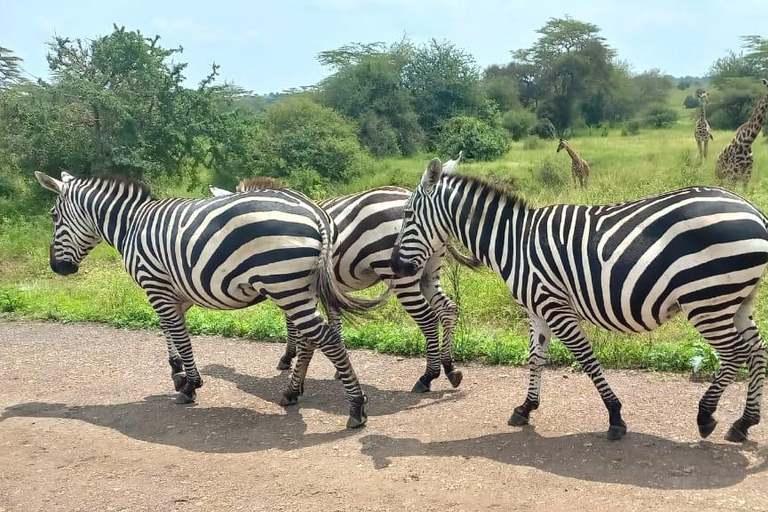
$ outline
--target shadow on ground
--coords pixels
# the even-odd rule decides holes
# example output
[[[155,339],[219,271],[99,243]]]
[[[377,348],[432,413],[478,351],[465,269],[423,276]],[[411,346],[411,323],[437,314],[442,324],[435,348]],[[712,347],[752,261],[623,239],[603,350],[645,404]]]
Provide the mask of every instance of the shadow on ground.
[[[360,383],[369,400],[365,410],[369,417],[386,415],[438,405],[445,400],[454,400],[463,396],[462,391],[450,389],[423,393],[413,393],[403,390],[387,390]],[[202,370],[204,375],[232,382],[242,391],[270,402],[277,402],[283,392],[287,387],[290,376],[289,372],[269,377],[262,377],[238,372],[229,366],[219,365],[208,365]],[[300,397],[298,407],[319,410],[330,414],[347,415],[349,408],[342,382],[332,379],[319,380],[306,378],[304,395]]]
[[[701,489],[729,487],[740,482],[749,475],[768,470],[768,451],[764,448],[756,452],[759,463],[752,467],[745,453],[756,448],[736,445],[716,445],[709,443],[681,443],[643,433],[630,433],[619,442],[607,442],[604,433],[584,433],[553,437],[543,437],[537,434],[531,426],[514,432],[494,434],[473,438],[440,442],[425,442],[412,438],[395,438],[378,435],[367,435],[361,438],[362,453],[371,457],[376,468],[381,469],[388,467],[394,459],[401,457],[444,457],[481,458],[515,466],[526,466],[550,473],[574,479],[612,484],[616,483],[661,489]]]

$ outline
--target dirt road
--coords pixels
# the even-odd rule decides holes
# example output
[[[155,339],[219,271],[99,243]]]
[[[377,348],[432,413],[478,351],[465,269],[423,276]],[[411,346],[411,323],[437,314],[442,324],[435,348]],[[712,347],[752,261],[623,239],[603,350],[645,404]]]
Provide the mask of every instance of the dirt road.
[[[751,444],[737,447],[722,440],[728,425],[740,414],[745,394],[744,382],[730,387],[716,416],[722,421],[708,442],[700,443],[695,424],[696,404],[706,385],[674,375],[610,371],[607,377],[622,400],[630,433],[619,443],[604,440],[607,417],[598,396],[586,376],[561,369],[545,371],[541,409],[532,415],[534,427],[519,429],[505,424],[510,412],[525,395],[526,369],[462,365],[465,377],[460,389],[454,391],[443,377],[428,395],[413,395],[409,391],[424,362],[354,351],[351,358],[370,400],[368,426],[356,431],[345,430],[347,403],[329,362],[317,354],[300,405],[286,410],[275,404],[288,376],[274,369],[284,346],[213,337],[194,337],[195,354],[206,381],[195,406],[174,405],[164,342],[157,332],[118,330],[102,326],[0,322],[0,511],[79,510],[234,510],[381,511],[520,510],[768,510],[768,420],[753,429]]]

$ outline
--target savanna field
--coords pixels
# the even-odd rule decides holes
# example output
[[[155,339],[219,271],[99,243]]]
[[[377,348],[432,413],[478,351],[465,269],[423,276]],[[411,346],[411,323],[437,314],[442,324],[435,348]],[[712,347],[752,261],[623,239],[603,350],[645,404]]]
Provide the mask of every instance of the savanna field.
[[[555,152],[557,142],[530,138],[515,143],[503,159],[487,163],[461,163],[459,172],[490,177],[506,184],[534,206],[562,203],[594,204],[623,201],[684,186],[715,183],[714,168],[719,151],[729,142],[734,132],[715,130],[708,161],[697,165],[692,116],[695,110],[682,110],[682,98],[694,90],[672,92],[669,103],[680,109],[680,120],[669,129],[643,129],[634,136],[619,128],[589,129],[569,137],[572,145],[590,164],[591,172],[588,190],[581,191],[572,184],[569,155]],[[89,321],[130,328],[158,328],[157,318],[142,292],[123,269],[119,254],[102,243],[83,263],[78,274],[66,277],[56,276],[48,267],[48,246],[51,236],[51,220],[45,215],[28,216],[7,216],[0,219],[0,311],[5,319],[39,319],[64,322]],[[491,364],[525,364],[527,356],[527,318],[511,300],[506,285],[489,270],[471,271],[447,259],[441,280],[448,294],[461,306],[455,342],[455,356],[459,361],[478,360]],[[585,327],[605,367],[710,373],[717,365],[716,356],[682,317],[678,317],[654,333],[635,335],[609,333],[589,325]],[[387,353],[415,356],[424,353],[424,338],[394,298],[365,318],[345,322],[344,336],[348,346]],[[242,311],[221,313],[193,307],[186,317],[192,334],[214,334],[258,340],[282,340],[286,336],[283,316],[275,306],[263,304]],[[415,187],[431,155],[426,153],[414,158],[376,160],[365,174],[335,191],[347,193],[390,184]],[[751,182],[746,189],[735,189],[763,211],[768,213],[768,145],[762,134],[753,146],[755,165]],[[755,319],[762,332],[768,332],[768,289],[763,285],[756,304]],[[157,195],[201,196],[208,176],[201,170],[202,185],[189,192],[186,186],[165,186]],[[552,364],[574,365],[572,357],[556,340],[549,349]],[[366,292],[372,295],[384,289],[380,286]],[[4,204],[4,212],[14,207]],[[444,160],[452,155],[438,155]]]

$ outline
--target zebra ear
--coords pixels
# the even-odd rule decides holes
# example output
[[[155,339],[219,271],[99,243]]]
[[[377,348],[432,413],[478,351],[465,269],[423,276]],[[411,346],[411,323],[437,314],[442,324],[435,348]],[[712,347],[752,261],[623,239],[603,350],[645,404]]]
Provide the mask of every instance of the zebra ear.
[[[459,152],[458,156],[454,159],[448,161],[442,165],[442,174],[449,174],[453,172],[460,161],[463,155],[463,150]]]
[[[76,178],[72,175],[65,171],[61,171],[61,180],[63,183],[67,183],[75,179]]]
[[[38,182],[45,188],[57,194],[61,194],[61,191],[63,186],[63,182],[49,176],[39,171],[35,171],[35,176]]]
[[[234,194],[233,193],[233,192],[223,189],[210,185],[209,184],[209,189],[213,196],[216,197],[222,197],[226,196]]]
[[[421,181],[421,185],[425,192],[429,193],[432,190],[442,174],[442,165],[440,159],[436,157],[430,161],[429,165],[425,171]]]

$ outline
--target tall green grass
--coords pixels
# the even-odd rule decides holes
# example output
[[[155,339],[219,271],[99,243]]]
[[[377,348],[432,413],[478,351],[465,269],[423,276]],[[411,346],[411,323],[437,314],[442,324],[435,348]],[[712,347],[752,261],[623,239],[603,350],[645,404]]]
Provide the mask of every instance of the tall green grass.
[[[568,154],[555,152],[557,141],[528,140],[516,143],[505,158],[492,163],[461,163],[460,173],[489,176],[507,184],[535,206],[557,203],[612,203],[693,184],[714,184],[714,166],[719,150],[731,140],[732,133],[715,131],[709,160],[697,166],[692,122],[684,115],[676,127],[666,130],[643,130],[635,136],[622,136],[620,128],[570,138],[572,146],[591,164],[590,188],[581,191],[572,185]],[[4,317],[64,321],[96,321],[124,327],[157,328],[158,322],[145,297],[123,269],[119,255],[110,247],[98,246],[84,262],[79,273],[68,277],[55,276],[47,267],[51,223],[45,216],[22,219],[0,219],[0,312]],[[455,354],[458,360],[480,360],[494,364],[525,364],[527,353],[527,318],[512,302],[506,285],[488,270],[473,272],[463,268],[444,273],[443,283],[450,296],[460,295],[460,322],[456,333]],[[634,335],[610,333],[591,326],[585,327],[599,357],[607,367],[683,371],[695,368],[708,373],[717,361],[695,331],[679,317],[653,333]],[[415,325],[394,299],[367,317],[345,326],[345,340],[350,347],[362,347],[394,354],[419,355],[424,353],[424,341]],[[262,304],[239,312],[217,312],[193,308],[187,316],[191,331],[256,339],[278,340],[286,336],[282,314],[271,304]],[[418,182],[431,154],[411,158],[376,161],[366,174],[338,191],[344,193],[390,184],[414,187]],[[768,211],[768,145],[761,136],[754,145],[755,167],[751,184],[738,191],[764,211]],[[768,332],[768,296],[763,286],[757,299],[755,317],[762,332]],[[553,342],[549,351],[555,364],[574,365],[573,359],[561,344]],[[371,295],[381,291],[380,287],[364,293]]]

